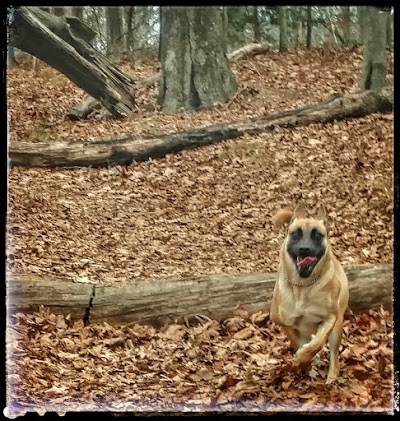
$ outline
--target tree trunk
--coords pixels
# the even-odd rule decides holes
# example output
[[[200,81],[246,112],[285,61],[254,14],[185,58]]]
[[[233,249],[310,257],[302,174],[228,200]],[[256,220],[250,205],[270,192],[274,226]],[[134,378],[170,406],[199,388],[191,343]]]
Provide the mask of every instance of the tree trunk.
[[[387,21],[386,25],[387,31],[387,38],[386,36],[387,41],[387,45],[388,47],[392,47],[393,38],[392,29],[392,17],[391,13],[387,13]]]
[[[286,6],[279,6],[279,52],[286,52],[288,49],[288,40],[287,21],[287,16],[286,12],[287,8]]]
[[[312,38],[312,6],[307,6],[307,25],[306,42],[306,46],[308,49],[311,48]]]
[[[254,41],[255,43],[259,43],[261,40],[261,36],[259,19],[258,10],[258,6],[253,6],[253,23]]]
[[[7,47],[7,66],[12,66],[16,64],[16,61],[14,47],[8,44]]]
[[[222,17],[218,7],[178,7],[162,6],[161,11],[161,22],[160,29],[161,47],[160,51],[161,71],[159,99],[163,112],[173,112],[182,108],[186,110],[196,110],[210,107],[219,102],[224,102],[236,92],[238,86],[231,70],[221,42],[222,36]]]
[[[365,43],[365,16],[366,6],[357,6],[358,21],[359,31],[359,43],[362,45],[366,44]]]
[[[64,20],[52,16],[34,7],[21,7],[15,10],[11,27],[11,41],[12,45],[38,58],[63,73],[74,83],[99,101],[115,117],[119,118],[128,116],[134,110],[135,104],[131,91],[134,86],[134,81],[128,76],[121,72],[101,54],[96,51],[85,39],[83,28],[90,28],[74,17],[69,17]],[[82,30],[77,31],[75,26]]]
[[[364,19],[366,32],[365,45],[363,56],[363,65],[360,83],[360,90],[368,90],[379,91],[385,86],[386,74],[386,54],[387,32],[386,28],[387,20],[387,12],[382,12],[373,6],[366,6]]]
[[[342,18],[343,36],[345,43],[346,46],[349,46],[351,42],[351,15],[350,6],[342,6]]]
[[[274,287],[277,277],[277,273],[259,273],[257,274],[232,274],[200,276],[195,278],[175,279],[146,280],[122,286],[102,285],[75,282],[65,279],[34,275],[9,275],[7,285],[7,308],[9,316],[18,312],[32,312],[42,305],[56,313],[69,314],[75,319],[82,318],[86,321],[103,321],[121,323],[135,322],[145,324],[160,325],[170,321],[195,320],[195,315],[203,315],[216,320],[223,320],[232,316],[233,309],[240,303],[251,313],[269,309]],[[349,307],[354,312],[378,308],[382,305],[392,311],[393,301],[393,264],[380,264],[378,265],[364,265],[344,266],[349,282]]]
[[[234,62],[245,57],[251,57],[258,54],[263,54],[272,50],[273,48],[272,44],[265,42],[260,44],[250,44],[228,54],[227,57],[230,62]],[[80,103],[76,105],[68,112],[67,117],[76,120],[84,119],[94,111],[100,109],[100,105],[93,97],[87,97]],[[159,82],[160,74],[159,72],[137,81],[135,85],[138,88],[149,87]]]
[[[222,27],[222,35],[223,49],[225,54],[227,54],[229,50],[229,32],[228,11],[228,7],[226,6],[222,6],[222,18],[223,22]]]
[[[16,165],[50,167],[69,167],[126,165],[132,163],[160,157],[183,150],[217,143],[223,140],[235,138],[248,134],[254,134],[273,131],[277,126],[292,127],[314,123],[321,123],[348,118],[365,116],[370,113],[391,111],[393,107],[393,91],[390,87],[378,94],[370,91],[359,94],[350,94],[343,97],[335,97],[324,102],[268,116],[257,117],[243,122],[216,125],[195,129],[185,132],[162,135],[151,138],[136,138],[132,135],[128,135],[123,138],[97,141],[39,143],[24,143],[10,144],[9,149],[10,165]]]
[[[135,49],[133,41],[134,40],[133,31],[133,20],[135,11],[135,7],[130,5],[127,9],[126,13],[127,29],[127,50],[131,56],[133,53]]]
[[[106,14],[108,34],[107,51],[107,55],[111,56],[114,58],[118,57],[121,53],[123,49],[122,23],[120,11],[120,7],[106,6]]]

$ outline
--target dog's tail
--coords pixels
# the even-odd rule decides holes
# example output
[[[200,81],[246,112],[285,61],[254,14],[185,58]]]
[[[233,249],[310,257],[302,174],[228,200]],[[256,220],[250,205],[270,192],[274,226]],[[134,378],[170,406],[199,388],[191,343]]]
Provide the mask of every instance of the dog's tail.
[[[279,211],[273,216],[272,221],[273,224],[275,228],[279,228],[290,221],[293,215],[293,210],[292,210],[288,208],[284,208]]]

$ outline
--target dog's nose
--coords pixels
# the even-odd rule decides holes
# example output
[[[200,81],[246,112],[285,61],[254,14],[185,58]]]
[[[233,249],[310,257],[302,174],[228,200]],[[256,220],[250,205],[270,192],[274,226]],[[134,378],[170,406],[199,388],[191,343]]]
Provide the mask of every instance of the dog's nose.
[[[312,255],[312,251],[311,248],[307,247],[299,247],[298,252],[299,255],[304,256],[308,256]]]

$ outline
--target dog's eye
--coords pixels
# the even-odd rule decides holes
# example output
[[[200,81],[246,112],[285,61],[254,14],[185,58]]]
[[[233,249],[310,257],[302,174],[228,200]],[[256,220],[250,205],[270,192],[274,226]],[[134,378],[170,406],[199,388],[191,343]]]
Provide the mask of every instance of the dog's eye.
[[[300,229],[302,228],[298,228],[291,233],[291,237],[295,240],[298,240],[302,238],[303,234],[302,230]]]
[[[324,236],[321,232],[314,228],[311,231],[311,238],[316,241],[323,241],[321,240],[325,237]]]

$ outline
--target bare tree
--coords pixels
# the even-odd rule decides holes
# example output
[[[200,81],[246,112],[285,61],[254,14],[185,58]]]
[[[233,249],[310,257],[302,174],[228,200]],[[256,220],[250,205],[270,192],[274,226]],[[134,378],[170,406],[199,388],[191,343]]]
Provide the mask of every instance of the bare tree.
[[[236,92],[238,86],[232,72],[221,41],[223,37],[223,18],[219,7],[178,7],[162,6],[161,12],[160,60],[161,64],[161,71],[159,101],[164,111],[172,112],[181,108],[192,110],[212,107],[215,103],[224,102]]]

